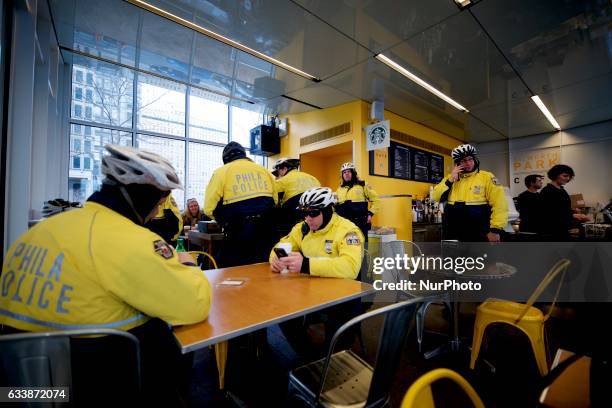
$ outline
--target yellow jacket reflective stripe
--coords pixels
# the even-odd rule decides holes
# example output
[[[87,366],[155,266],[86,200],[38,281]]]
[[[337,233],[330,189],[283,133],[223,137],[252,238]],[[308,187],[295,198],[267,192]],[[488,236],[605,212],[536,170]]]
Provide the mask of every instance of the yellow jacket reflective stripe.
[[[285,204],[285,202],[311,188],[321,186],[320,182],[312,175],[297,170],[293,170],[275,182],[277,194],[284,193],[280,199],[279,205]]]
[[[293,251],[301,251],[304,256],[309,258],[310,266],[310,274],[314,276],[356,279],[362,263],[364,240],[363,235],[357,226],[348,220],[334,213],[329,223],[321,230],[308,232],[304,237],[301,230],[303,222],[296,224],[288,235],[281,239],[279,243],[291,243]],[[270,262],[274,254],[272,250],[270,256]]]
[[[481,205],[488,204],[491,208],[490,228],[504,229],[507,224],[508,211],[506,197],[502,186],[499,185],[495,177],[492,173],[482,170],[465,174],[461,174],[459,180],[453,183],[448,198],[448,204],[454,204],[458,202],[463,202],[467,205]],[[436,201],[439,201],[441,197],[449,188],[446,183],[448,179],[448,176],[433,188],[432,198]]]
[[[210,308],[211,289],[207,279],[198,268],[186,266],[180,263],[176,255],[159,236],[100,204],[87,202],[85,207],[54,216],[34,226],[11,245],[5,258],[0,283],[0,323],[25,331],[40,331],[85,328],[112,328],[127,330],[145,323],[151,317],[157,317],[173,325],[191,324],[206,319]]]
[[[269,171],[248,159],[240,159],[231,162],[215,170],[206,189],[204,204],[204,211],[207,216],[213,218],[213,212],[222,199],[224,204],[229,204],[257,197],[273,197],[275,204],[278,201],[273,177]]]
[[[172,196],[172,194],[170,194],[159,208],[159,209],[154,219],[164,218],[164,210],[168,209],[172,211],[173,214],[177,217],[178,221],[176,234],[173,236],[172,240],[175,241],[177,240],[183,230],[183,218],[181,213],[177,206],[176,202]]]
[[[336,192],[338,199],[338,204],[342,204],[346,201],[359,202],[368,202],[368,211],[375,214],[380,210],[380,201],[379,196],[376,191],[371,188],[368,184],[363,185],[355,184],[350,188],[347,186],[339,187]]]

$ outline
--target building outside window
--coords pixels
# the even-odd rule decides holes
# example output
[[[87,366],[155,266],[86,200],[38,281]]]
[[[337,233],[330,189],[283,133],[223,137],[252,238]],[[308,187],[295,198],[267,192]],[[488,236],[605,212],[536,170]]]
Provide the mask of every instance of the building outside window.
[[[100,165],[106,144],[134,145],[161,155],[172,163],[185,189],[172,192],[180,208],[184,208],[186,199],[195,197],[202,207],[206,187],[213,171],[222,165],[221,157],[223,146],[230,140],[238,140],[247,150],[250,146],[249,129],[262,123],[263,115],[260,106],[243,104],[223,96],[171,80],[140,73],[136,76],[131,69],[83,56],[73,56],[73,85],[75,90],[72,102],[73,119],[85,118],[92,126],[72,123],[70,136],[71,144],[69,178],[69,201],[83,201],[100,187],[103,178]],[[249,157],[261,164],[265,163],[263,156],[254,156],[249,153]],[[84,89],[75,85],[83,82],[84,77],[87,85]],[[187,115],[186,100],[189,91],[189,115]],[[75,38],[79,38],[80,33],[76,31]],[[136,100],[134,100],[134,86],[136,90]]]

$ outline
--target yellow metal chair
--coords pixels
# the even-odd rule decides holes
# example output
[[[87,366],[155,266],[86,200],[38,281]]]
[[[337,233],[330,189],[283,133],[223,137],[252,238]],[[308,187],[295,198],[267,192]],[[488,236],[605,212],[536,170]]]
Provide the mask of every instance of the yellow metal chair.
[[[460,375],[454,371],[444,368],[439,368],[431,371],[423,375],[412,384],[406,394],[401,404],[401,408],[434,408],[435,406],[431,385],[436,381],[443,379],[448,379],[453,381],[463,389],[470,399],[475,408],[484,408],[484,404],[472,386]]]
[[[479,353],[485,331],[488,325],[494,323],[504,323],[512,325],[526,334],[531,344],[540,374],[544,377],[548,372],[548,365],[545,342],[544,324],[552,312],[562,284],[564,275],[571,262],[566,258],[556,263],[546,275],[532,294],[526,304],[503,300],[493,299],[488,299],[477,308],[470,363],[470,368],[474,369]],[[560,273],[561,275],[557,289],[550,308],[546,315],[532,305],[546,288]]]
[[[224,382],[228,351],[228,341],[223,341],[225,342],[218,343],[214,345],[215,351],[215,356],[218,370],[219,388],[224,390]],[[214,269],[218,269],[218,266],[215,260],[211,255],[206,252],[202,251],[190,251],[188,252],[194,259],[196,263],[197,261],[198,255],[204,255],[210,260],[214,267]]]
[[[190,251],[186,253],[190,254],[193,257],[195,262],[197,263],[197,260],[198,256],[196,255],[202,255],[208,258],[212,263],[214,267],[214,269],[219,269],[215,260],[211,255],[206,252],[202,251]]]

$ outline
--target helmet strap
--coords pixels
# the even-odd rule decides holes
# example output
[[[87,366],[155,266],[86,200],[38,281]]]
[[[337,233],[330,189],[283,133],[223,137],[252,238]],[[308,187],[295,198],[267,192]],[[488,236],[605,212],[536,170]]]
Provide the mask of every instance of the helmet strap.
[[[126,201],[139,222],[140,225],[144,225],[144,220],[140,214],[138,212],[135,207],[131,198],[124,185],[118,184],[117,182],[119,189],[119,190]]]

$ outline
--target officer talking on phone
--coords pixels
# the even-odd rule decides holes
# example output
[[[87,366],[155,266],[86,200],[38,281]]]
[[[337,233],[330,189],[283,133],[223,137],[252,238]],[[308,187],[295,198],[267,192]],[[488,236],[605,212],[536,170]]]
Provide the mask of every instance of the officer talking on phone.
[[[444,238],[457,240],[465,242],[499,242],[501,232],[507,223],[508,211],[504,190],[492,173],[480,169],[475,147],[469,144],[464,144],[453,149],[451,155],[454,162],[454,167],[451,173],[433,189],[432,198],[436,201],[445,202]]]

